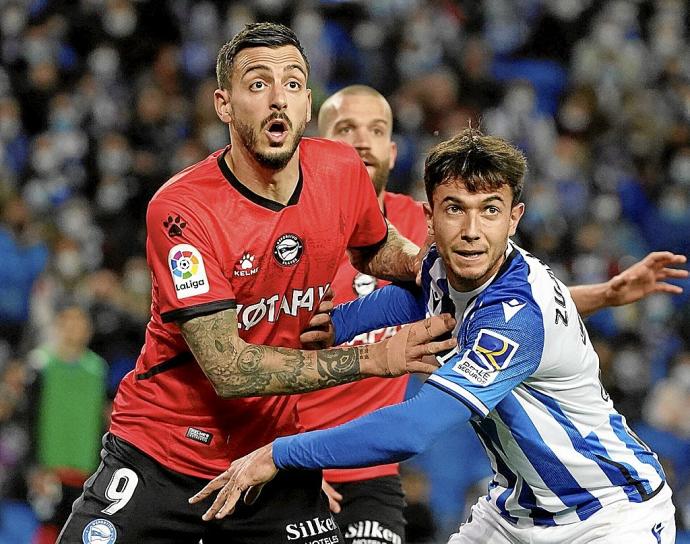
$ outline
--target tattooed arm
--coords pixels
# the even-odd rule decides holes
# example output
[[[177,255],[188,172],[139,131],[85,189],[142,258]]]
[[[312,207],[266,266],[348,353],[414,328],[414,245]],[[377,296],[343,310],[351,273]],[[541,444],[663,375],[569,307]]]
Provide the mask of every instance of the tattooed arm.
[[[219,396],[223,398],[299,393],[311,391],[357,380],[370,376],[393,377],[409,372],[433,372],[437,367],[421,361],[424,356],[452,348],[448,341],[430,342],[433,338],[452,329],[455,322],[448,316],[437,316],[416,323],[392,337],[377,344],[312,351],[248,344],[239,337],[235,310],[227,310],[195,318],[178,324],[191,351]]]
[[[387,237],[384,243],[374,249],[369,248],[348,250],[353,266],[361,272],[383,279],[396,281],[414,281],[419,267],[419,257],[420,248],[415,244],[400,234],[394,226],[389,223]]]

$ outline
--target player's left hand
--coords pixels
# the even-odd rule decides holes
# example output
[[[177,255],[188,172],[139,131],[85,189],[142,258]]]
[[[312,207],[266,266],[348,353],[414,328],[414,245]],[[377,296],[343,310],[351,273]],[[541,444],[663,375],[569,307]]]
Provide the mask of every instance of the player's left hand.
[[[320,302],[316,312],[309,322],[306,329],[300,334],[300,339],[303,349],[313,350],[331,348],[334,344],[335,336],[335,332],[330,315],[334,307],[333,303],[334,293],[333,289],[329,287]]]
[[[214,519],[221,519],[234,512],[235,506],[242,494],[246,491],[244,498],[245,504],[252,504],[258,497],[264,485],[275,477],[278,471],[273,461],[272,454],[272,442],[231,463],[230,467],[210,482],[200,491],[188,500],[193,504],[204,499],[216,490],[220,490],[211,506],[202,517],[205,522]]]
[[[652,293],[660,293],[679,294],[683,292],[682,287],[668,283],[663,280],[672,279],[682,279],[688,277],[688,270],[670,267],[684,264],[687,260],[685,256],[664,251],[650,253],[643,259],[609,280],[605,297],[608,305],[613,306],[623,305],[635,302]]]

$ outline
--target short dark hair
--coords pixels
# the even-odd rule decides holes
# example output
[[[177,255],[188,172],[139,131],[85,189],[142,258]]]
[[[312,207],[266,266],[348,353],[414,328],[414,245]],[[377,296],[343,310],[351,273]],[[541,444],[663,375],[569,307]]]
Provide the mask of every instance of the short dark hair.
[[[521,198],[527,166],[523,153],[507,141],[500,138],[486,135],[476,128],[469,128],[454,137],[438,144],[430,150],[425,162],[424,177],[425,189],[430,206],[433,202],[432,195],[437,186],[454,180],[461,180],[470,192],[474,192],[495,190],[507,184],[511,188],[513,197],[512,205],[517,204]]]
[[[308,73],[310,68],[309,62],[302,46],[294,32],[289,28],[281,24],[266,22],[252,23],[245,25],[244,29],[237,34],[220,48],[217,59],[216,68],[216,75],[219,88],[228,88],[230,83],[230,75],[235,57],[243,49],[258,47],[266,47],[275,48],[290,45],[296,47],[304,59]]]

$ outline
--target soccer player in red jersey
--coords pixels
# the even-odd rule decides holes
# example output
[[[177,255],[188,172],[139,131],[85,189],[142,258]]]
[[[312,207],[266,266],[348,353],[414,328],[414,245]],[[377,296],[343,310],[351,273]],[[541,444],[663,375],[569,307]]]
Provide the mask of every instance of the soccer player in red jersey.
[[[353,85],[336,92],[323,103],[318,116],[319,134],[324,137],[349,143],[355,148],[366,166],[377,194],[380,207],[387,219],[406,237],[421,246],[427,236],[427,227],[422,204],[405,195],[385,191],[390,171],[394,166],[397,150],[392,138],[393,117],[390,105],[378,91],[365,85]],[[382,544],[405,541],[404,499],[397,463],[372,467],[324,470],[324,489],[329,496],[331,507],[347,544],[363,539]],[[300,422],[309,430],[330,428],[383,407],[403,402],[408,375],[391,380],[372,378],[302,395],[298,403]],[[571,293],[581,313],[587,315],[605,306],[626,304],[658,290],[664,290],[667,286],[658,282],[667,272],[657,275],[666,265],[680,262],[679,256],[656,252],[607,283],[572,287]],[[365,295],[388,283],[357,271],[344,254],[332,285],[335,291],[334,304],[346,302]],[[360,335],[347,345],[374,343],[395,334],[397,327],[388,327]]]
[[[301,431],[296,412],[297,397],[284,394],[309,391],[372,376],[394,376],[413,371],[432,371],[437,366],[422,361],[422,356],[452,347],[453,341],[430,342],[432,338],[453,329],[452,319],[426,320],[374,345],[311,351],[300,350],[299,335],[308,325],[333,279],[346,248],[360,271],[376,276],[414,280],[418,248],[385,223],[365,166],[351,146],[326,140],[301,138],[312,107],[307,81],[309,65],[294,32],[281,25],[262,23],[249,25],[220,49],[217,66],[218,87],[213,96],[218,117],[229,126],[232,144],[172,177],[153,197],[147,210],[147,256],[152,275],[152,315],[137,367],[123,379],[114,402],[110,432],[105,436],[101,467],[87,482],[58,540],[62,543],[156,544],[240,542],[244,544],[343,542],[321,490],[321,472],[298,471],[279,475],[256,505],[241,505],[232,519],[203,523],[202,514],[209,505],[189,505],[186,499],[233,460],[279,437]]]
[[[397,150],[392,138],[393,117],[390,106],[384,97],[375,89],[362,85],[354,85],[343,89],[328,98],[321,107],[318,118],[320,136],[349,143],[356,149],[365,165],[377,194],[379,205],[387,220],[404,236],[422,247],[427,235],[427,227],[422,204],[405,195],[385,191],[390,171],[394,166]],[[335,469],[324,471],[324,489],[330,497],[336,520],[342,531],[346,542],[352,543],[353,539],[367,537],[373,542],[403,542],[405,522],[403,516],[404,500],[397,463],[382,466],[353,469]],[[300,421],[308,430],[333,427],[387,405],[396,404],[403,400],[407,383],[406,376],[391,380],[374,378],[302,395],[297,403]],[[353,267],[347,256],[343,254],[336,276],[332,283],[335,294],[334,303],[346,302],[367,294],[388,283],[371,275],[363,274]],[[361,335],[348,345],[364,345],[379,341],[395,334],[397,327],[389,327]],[[336,500],[342,495],[341,504]],[[384,534],[391,538],[385,541]]]

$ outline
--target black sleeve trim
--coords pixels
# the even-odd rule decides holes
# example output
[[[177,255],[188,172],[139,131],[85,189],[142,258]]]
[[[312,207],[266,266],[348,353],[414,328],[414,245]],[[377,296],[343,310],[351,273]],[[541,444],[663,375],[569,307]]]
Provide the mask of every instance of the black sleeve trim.
[[[229,299],[227,300],[221,300],[178,309],[167,312],[161,314],[162,322],[167,323],[178,321],[185,321],[192,318],[207,315],[228,309],[236,309],[236,303],[234,299]]]
[[[154,366],[146,372],[134,375],[138,381],[148,379],[158,374],[165,372],[192,362],[194,360],[191,352],[186,351],[178,354],[170,359]]]
[[[383,237],[380,241],[374,243],[374,244],[363,246],[349,246],[348,249],[352,249],[360,251],[369,252],[374,252],[378,250],[382,246],[385,244],[388,238],[388,223],[386,220],[386,231]]]

